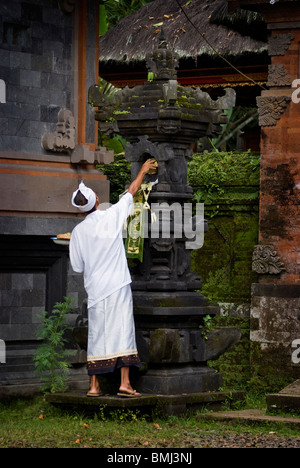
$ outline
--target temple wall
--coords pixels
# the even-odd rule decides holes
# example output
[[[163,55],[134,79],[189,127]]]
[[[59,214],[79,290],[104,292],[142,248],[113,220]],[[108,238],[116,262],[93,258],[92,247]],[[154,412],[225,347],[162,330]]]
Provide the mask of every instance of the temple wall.
[[[106,177],[96,170],[95,163],[100,161],[97,146],[97,129],[92,108],[87,104],[88,89],[98,78],[99,1],[91,0],[71,3],[60,0],[20,1],[2,0],[0,7],[0,179],[1,193],[0,216],[0,338],[6,342],[7,364],[0,364],[0,383],[7,385],[33,376],[32,356],[37,345],[35,331],[39,323],[38,314],[44,310],[51,311],[54,304],[67,296],[74,298],[74,310],[80,309],[85,296],[82,278],[72,272],[69,265],[68,248],[54,244],[51,237],[59,233],[70,232],[83,218],[71,204],[71,195],[82,179],[95,190],[103,202],[109,201],[109,183]]]

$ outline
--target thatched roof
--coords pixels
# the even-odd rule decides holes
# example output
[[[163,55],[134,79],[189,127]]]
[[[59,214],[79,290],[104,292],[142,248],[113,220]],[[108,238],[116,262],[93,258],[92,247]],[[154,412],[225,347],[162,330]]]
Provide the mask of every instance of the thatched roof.
[[[241,56],[249,52],[258,53],[266,51],[267,47],[266,42],[245,36],[223,25],[213,24],[211,20],[217,10],[224,4],[224,0],[193,0],[188,4],[187,0],[179,0],[191,20],[201,33],[198,33],[188,20],[175,0],[155,0],[124,19],[100,38],[100,62],[114,61],[120,64],[124,63],[144,61],[147,54],[152,53],[154,48],[157,47],[159,34],[163,27],[166,38],[170,45],[181,58],[196,58],[200,56],[216,56],[216,53],[203,38],[202,33],[209,43],[221,54],[227,58]]]

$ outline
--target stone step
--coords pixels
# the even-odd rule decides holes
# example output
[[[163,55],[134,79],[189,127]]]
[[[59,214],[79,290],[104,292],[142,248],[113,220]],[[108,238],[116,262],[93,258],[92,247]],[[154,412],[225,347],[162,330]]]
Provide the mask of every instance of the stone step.
[[[126,409],[130,408],[135,409],[139,408],[140,410],[144,409],[148,411],[151,408],[158,408],[169,415],[178,415],[183,414],[189,409],[200,409],[208,405],[212,408],[220,408],[226,402],[233,403],[238,401],[243,402],[245,399],[245,392],[239,391],[230,391],[208,392],[185,394],[170,395],[150,394],[144,394],[139,397],[129,398],[119,397],[115,395],[107,395],[96,398],[88,398],[85,393],[76,391],[64,393],[50,394],[46,396],[46,401],[56,406],[73,409],[77,407],[88,409],[89,408],[95,409],[104,407],[108,410],[121,408]]]
[[[279,410],[300,410],[300,379],[294,382],[286,387],[277,394],[267,394],[266,398],[268,409],[274,410],[278,409]]]

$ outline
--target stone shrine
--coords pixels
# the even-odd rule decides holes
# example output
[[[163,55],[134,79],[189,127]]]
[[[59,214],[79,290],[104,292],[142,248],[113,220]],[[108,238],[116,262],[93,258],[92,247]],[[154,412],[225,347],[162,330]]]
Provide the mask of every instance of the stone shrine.
[[[145,239],[143,263],[137,262],[132,268],[134,304],[138,350],[146,369],[137,382],[137,389],[145,393],[172,394],[216,391],[222,385],[222,376],[207,365],[207,361],[216,359],[238,341],[241,335],[239,330],[229,328],[216,330],[205,337],[203,332],[204,318],[208,315],[212,317],[219,314],[219,308],[211,304],[198,292],[201,288],[201,280],[190,269],[190,251],[186,247],[187,238],[184,232],[181,236],[176,235],[176,224],[184,224],[183,214],[185,204],[192,202],[193,192],[187,181],[187,161],[194,156],[190,146],[199,138],[205,136],[212,137],[217,136],[226,120],[223,110],[233,107],[235,102],[234,90],[226,90],[226,95],[215,101],[200,90],[180,87],[176,79],[177,56],[170,49],[162,32],[158,47],[148,58],[147,65],[149,70],[148,81],[142,86],[118,91],[113,98],[106,97],[95,84],[89,91],[89,102],[96,108],[95,117],[102,132],[106,134],[119,134],[128,141],[125,157],[131,163],[133,180],[147,158],[154,157],[158,162],[158,173],[149,180],[159,179],[152,191],[148,202],[158,206],[156,236]],[[164,235],[162,225],[169,218],[171,227],[169,237]],[[176,218],[172,209],[174,204],[182,209],[181,219]],[[194,217],[189,220],[195,226],[199,220]],[[202,218],[202,230],[205,230],[205,222]]]

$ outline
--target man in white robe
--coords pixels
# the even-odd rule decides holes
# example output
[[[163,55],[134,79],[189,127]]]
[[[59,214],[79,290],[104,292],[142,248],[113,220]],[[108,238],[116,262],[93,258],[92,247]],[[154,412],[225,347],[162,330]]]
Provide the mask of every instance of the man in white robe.
[[[73,271],[84,274],[84,283],[88,298],[89,329],[88,338],[88,373],[91,378],[90,389],[87,396],[101,396],[100,386],[97,376],[109,372],[113,372],[116,368],[121,368],[121,381],[118,396],[140,396],[131,386],[129,375],[130,366],[141,366],[136,344],[131,286],[131,279],[126,256],[122,234],[123,226],[133,209],[133,198],[140,188],[145,175],[150,171],[157,170],[154,159],[146,161],[136,179],[130,186],[127,192],[116,205],[112,205],[107,211],[101,211],[97,209],[100,203],[98,198],[92,190],[81,183],[78,190],[73,193],[72,204],[87,214],[86,218],[73,230],[70,243],[70,259]]]

